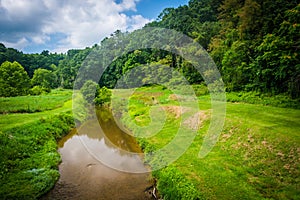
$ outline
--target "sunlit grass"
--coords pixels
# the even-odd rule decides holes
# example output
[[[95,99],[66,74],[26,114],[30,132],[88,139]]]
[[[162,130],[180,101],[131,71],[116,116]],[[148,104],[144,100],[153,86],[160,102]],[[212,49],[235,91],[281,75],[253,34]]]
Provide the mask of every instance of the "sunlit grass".
[[[295,199],[300,198],[298,191],[300,182],[299,146],[300,142],[300,110],[242,103],[227,103],[227,107],[225,124],[222,132],[216,145],[210,153],[205,158],[201,159],[198,156],[204,137],[209,127],[211,108],[209,95],[200,95],[198,99],[200,110],[207,115],[202,124],[194,141],[183,155],[173,164],[185,177],[193,183],[204,199],[262,199],[266,198],[275,199]],[[180,119],[169,113],[165,126],[154,136],[140,141],[146,151],[151,151],[159,149],[167,144],[176,135],[180,123]],[[161,96],[155,97],[165,103],[170,94],[159,88],[144,88],[139,91],[138,95],[131,95],[129,115],[134,120],[138,119],[139,126],[149,125],[147,114],[139,111],[146,108],[142,106],[143,99],[148,96],[153,96],[154,91]],[[177,106],[178,104],[169,101],[166,105],[171,106]],[[130,127],[132,122],[127,118],[123,119]],[[164,175],[160,174],[157,179],[164,179]],[[173,191],[164,188],[163,191],[168,193]],[[132,129],[135,134],[139,134],[136,130]],[[197,109],[193,107],[190,109]]]
[[[30,113],[20,113],[0,114],[0,148],[1,152],[0,159],[0,199],[37,199],[43,194],[51,189],[59,178],[58,165],[61,161],[59,153],[58,154],[56,141],[69,132],[73,125],[74,121],[70,111],[72,110],[72,90],[53,90],[50,94],[34,97],[30,96],[22,97],[17,97],[1,99],[2,110],[19,111],[25,112],[28,106],[34,108],[35,110],[29,110]],[[33,100],[38,99],[38,102]]]
[[[38,120],[41,118],[45,118],[52,115],[66,112],[72,110],[72,90],[67,90],[65,91],[54,91],[54,92],[44,96],[36,97],[27,96],[23,97],[17,97],[9,98],[9,108],[0,108],[3,110],[8,110],[15,106],[13,105],[17,103],[16,107],[21,110],[25,110],[28,102],[31,106],[35,106],[31,99],[35,98],[39,98],[39,105],[43,105],[43,111],[39,112],[29,113],[20,113],[0,114],[0,130],[4,130],[19,126],[25,124],[33,122]],[[25,102],[18,102],[19,100]]]
[[[49,116],[56,114],[67,112],[72,110],[72,100],[66,101],[68,102],[63,103],[63,106],[56,109],[40,112],[33,113],[13,114],[0,115],[0,130],[4,130],[19,126],[25,124],[33,122],[38,120],[42,118],[46,118]]]
[[[48,94],[44,95],[34,96],[24,96],[0,98],[0,113],[4,114],[13,113],[29,113],[40,112],[48,110],[50,110],[64,106],[64,102],[70,100],[72,97],[72,90],[60,90],[56,89],[58,90],[52,90],[52,92]]]

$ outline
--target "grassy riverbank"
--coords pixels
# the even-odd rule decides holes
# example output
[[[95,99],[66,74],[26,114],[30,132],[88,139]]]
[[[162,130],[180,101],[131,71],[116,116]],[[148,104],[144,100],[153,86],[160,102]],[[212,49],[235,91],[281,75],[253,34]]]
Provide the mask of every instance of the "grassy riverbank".
[[[72,91],[68,90],[53,90],[50,94],[39,96],[14,97],[10,98],[0,98],[1,111],[0,120],[0,146],[1,150],[0,161],[0,199],[36,199],[53,187],[55,183],[59,178],[58,165],[61,160],[57,148],[57,140],[69,132],[74,123],[73,117],[71,114],[72,105],[71,101],[72,95]]]
[[[153,176],[158,179],[158,188],[165,199],[296,199],[300,198],[298,193],[300,181],[299,150],[300,138],[299,134],[300,126],[300,110],[244,103],[238,101],[245,101],[243,96],[236,95],[233,103],[227,103],[225,125],[218,142],[209,155],[202,159],[198,158],[198,153],[210,123],[211,111],[210,98],[205,87],[195,87],[200,109],[200,127],[193,142],[182,156],[172,164],[158,171],[153,172]],[[1,149],[0,162],[0,199],[36,199],[51,188],[59,177],[57,167],[60,161],[60,155],[56,152],[57,146],[56,141],[69,131],[73,125],[71,91],[55,90],[50,94],[38,97],[25,97],[5,98],[0,99],[1,108],[0,121],[0,145]],[[139,143],[145,152],[153,152],[169,143],[173,139],[181,125],[181,114],[189,115],[189,111],[195,110],[195,106],[187,103],[181,109],[177,100],[181,97],[184,102],[186,97],[175,96],[170,90],[159,87],[147,87],[136,90],[130,97],[128,109],[128,115],[123,115],[122,121],[137,135],[144,134],[135,129],[132,121],[141,126],[148,126],[152,121],[148,114],[158,117],[158,109],[149,109],[152,107],[157,108],[161,105],[166,113],[166,121],[162,129],[156,134],[146,139],[139,139]],[[130,92],[129,90],[119,90],[117,94],[121,100],[111,106],[119,112],[118,107]],[[152,165],[160,165],[161,160],[150,161],[146,156],[145,161]],[[148,129],[156,130],[157,124],[153,123]],[[196,122],[192,120],[186,125],[190,127]],[[38,105],[34,100],[34,98],[40,98]],[[260,98],[254,95],[251,99]],[[79,108],[78,115],[82,115]],[[32,108],[26,113],[28,108]]]
[[[299,133],[300,127],[300,110],[244,103],[227,103],[225,125],[218,142],[209,155],[202,159],[198,158],[198,153],[210,123],[211,109],[208,95],[198,96],[201,118],[200,127],[194,141],[183,155],[171,165],[152,174],[158,179],[158,188],[165,199],[282,199],[299,199],[300,169],[299,161],[300,149],[300,137]],[[162,147],[172,140],[176,134],[181,121],[178,106],[170,91],[160,87],[148,88],[137,89],[131,96],[129,103],[129,115],[122,118],[125,123],[136,134],[141,134],[132,126],[132,121],[141,126],[148,126],[151,122],[149,116],[151,106],[157,107],[159,102],[167,112],[167,119],[165,125],[156,135],[146,139],[140,139],[139,142],[146,152],[152,152]],[[151,109],[154,117],[157,109]],[[153,161],[149,164],[156,165],[158,161]],[[193,109],[186,106],[183,110]],[[148,128],[154,129],[155,125]],[[153,99],[158,102],[153,103]]]

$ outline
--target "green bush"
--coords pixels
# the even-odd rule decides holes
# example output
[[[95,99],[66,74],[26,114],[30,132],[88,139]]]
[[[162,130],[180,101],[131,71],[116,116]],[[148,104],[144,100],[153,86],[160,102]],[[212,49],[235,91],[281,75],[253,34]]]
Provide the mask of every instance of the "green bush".
[[[210,93],[209,92],[208,89],[206,85],[200,84],[202,85],[194,85],[192,86],[194,90],[196,96],[206,95]]]
[[[191,182],[187,179],[184,176],[177,168],[170,166],[167,167],[161,170],[153,172],[153,176],[158,179],[158,181],[157,186],[159,191],[165,200],[189,200],[204,199],[199,192]]]
[[[285,95],[273,95],[260,93],[253,91],[249,92],[231,92],[226,94],[227,101],[230,102],[241,102],[253,104],[257,104],[273,106],[277,107],[290,108],[300,109],[300,99],[292,99]]]
[[[40,95],[46,93],[50,93],[51,91],[51,89],[50,88],[46,88],[41,86],[34,86],[34,87],[30,89],[29,93],[32,95]]]
[[[80,90],[84,98],[88,103],[92,103],[94,100],[96,96],[96,93],[99,87],[97,83],[91,80],[87,80],[89,81],[86,81]]]
[[[22,66],[17,62],[16,61],[12,63],[8,61],[4,61],[0,66],[0,97],[6,97],[19,96],[28,94],[28,92],[30,84],[30,80],[28,75],[23,66]]]
[[[111,100],[112,93],[111,90],[110,90],[104,86],[104,87],[101,88],[97,90],[97,93],[95,98],[94,101],[96,105],[103,105],[105,103],[109,103]]]

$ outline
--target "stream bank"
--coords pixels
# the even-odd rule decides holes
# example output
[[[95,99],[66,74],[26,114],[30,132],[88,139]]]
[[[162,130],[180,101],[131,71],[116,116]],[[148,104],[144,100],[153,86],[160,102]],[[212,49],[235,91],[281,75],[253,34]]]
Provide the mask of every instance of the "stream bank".
[[[125,133],[117,126],[108,110],[101,108],[97,114],[98,119],[90,120],[85,123],[80,127],[80,131],[74,130],[60,141],[58,150],[62,158],[62,162],[59,167],[60,178],[53,190],[43,197],[42,200],[49,199],[104,199],[102,200],[115,199],[133,200],[140,199],[151,199],[151,195],[144,190],[152,186],[149,173],[139,173],[135,174],[117,171],[103,164],[94,154],[100,153],[108,157],[115,162],[116,165],[123,165],[127,163],[131,163],[129,167],[138,169],[148,167],[144,165],[143,160],[140,156],[132,156],[124,155],[120,149],[131,152],[140,153],[141,149],[133,137]],[[99,130],[99,123],[100,125],[102,130]]]

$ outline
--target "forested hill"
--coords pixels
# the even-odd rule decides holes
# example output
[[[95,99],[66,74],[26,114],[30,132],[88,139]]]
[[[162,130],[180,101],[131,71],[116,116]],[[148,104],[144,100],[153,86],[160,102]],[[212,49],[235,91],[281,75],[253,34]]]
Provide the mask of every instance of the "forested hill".
[[[294,98],[299,97],[300,93],[300,6],[299,1],[295,0],[288,1],[284,0],[216,0],[191,0],[187,6],[183,6],[176,9],[169,8],[164,10],[157,20],[147,25],[150,26],[157,26],[174,29],[182,32],[193,38],[200,43],[203,47],[207,49],[221,71],[223,79],[229,91],[246,90],[257,90],[261,92],[275,93],[286,93]]]
[[[291,98],[300,98],[300,92],[300,3],[295,0],[290,1],[280,0],[273,1],[268,0],[191,0],[187,5],[176,8],[167,8],[158,16],[157,20],[146,25],[146,27],[163,27],[177,30],[189,36],[202,45],[210,54],[219,68],[226,86],[226,91],[255,91],[259,93],[267,93],[272,95],[283,94]],[[16,50],[0,45],[0,62],[9,61],[16,61],[22,65],[30,78],[34,77],[34,71],[39,68],[47,69],[52,75],[52,87],[72,88],[78,70],[86,56],[98,45],[82,50],[70,50],[65,54],[54,54],[44,51],[40,54],[24,54]],[[100,86],[114,87],[117,79],[125,72],[141,64],[151,65],[151,63],[168,65],[183,73],[191,84],[197,84],[202,82],[202,78],[193,68],[190,64],[178,56],[162,51],[147,49],[142,49],[126,55],[113,62],[100,81]],[[100,42],[106,41],[115,42],[115,38],[128,34],[117,31],[109,37]]]

